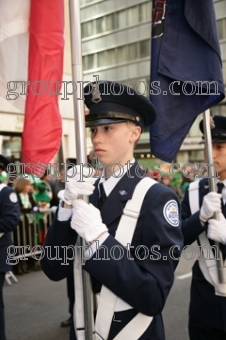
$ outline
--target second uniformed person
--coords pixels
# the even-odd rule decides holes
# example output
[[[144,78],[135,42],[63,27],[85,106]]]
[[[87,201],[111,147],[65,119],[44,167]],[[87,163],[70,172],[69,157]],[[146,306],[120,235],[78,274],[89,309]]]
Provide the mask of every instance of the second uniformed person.
[[[8,186],[4,183],[0,183],[0,340],[6,340],[5,327],[4,313],[3,290],[3,286],[6,272],[11,271],[11,265],[7,264],[7,259],[8,255],[7,251],[8,247],[12,245],[11,232],[15,230],[18,226],[19,222],[20,211],[16,193],[12,188]],[[4,156],[0,155],[0,162],[4,164],[5,168],[9,163],[9,162]]]
[[[225,219],[226,215],[226,123],[226,117],[222,116],[214,116],[213,119],[214,126],[211,130],[213,155],[213,161],[217,166],[219,178],[215,178],[217,192],[209,192],[209,184],[207,178],[191,183],[185,192],[185,196],[182,202],[182,229],[184,237],[184,245],[192,244],[196,239],[199,245],[209,250],[214,246],[213,241],[219,242],[222,253],[225,261],[226,253],[226,223]],[[201,259],[194,264],[192,277],[189,316],[189,334],[191,340],[226,340],[226,285],[219,285],[216,262],[213,258],[219,258],[213,247],[213,254],[208,253],[202,254]],[[214,213],[220,213],[220,221],[213,218]],[[203,134],[203,120],[200,124],[201,131]],[[195,207],[195,211],[193,211],[194,202],[198,202]]]
[[[165,340],[163,323],[161,313],[174,280],[174,271],[177,265],[183,241],[180,226],[179,199],[172,190],[157,182],[148,190],[144,198],[138,197],[135,205],[141,204],[141,209],[129,251],[121,253],[116,250],[125,245],[115,239],[119,228],[126,238],[130,231],[130,223],[124,224],[122,229],[119,225],[125,206],[131,199],[135,189],[145,175],[134,159],[133,152],[136,144],[144,127],[154,122],[156,116],[155,109],[149,100],[132,89],[120,84],[107,82],[97,84],[89,84],[85,89],[85,103],[91,112],[86,116],[86,126],[90,128],[93,148],[98,159],[105,167],[104,176],[97,180],[93,186],[93,178],[84,178],[84,182],[79,182],[77,177],[69,178],[64,191],[61,195],[62,202],[57,211],[55,220],[49,229],[46,237],[45,246],[50,246],[52,259],[56,254],[54,246],[59,246],[59,256],[63,257],[62,246],[75,245],[78,234],[93,246],[99,241],[98,260],[94,247],[92,256],[82,268],[91,274],[93,291],[97,295],[104,286],[120,298],[121,306],[116,306],[106,339],[113,339],[122,332],[126,325],[141,312],[141,319],[138,323],[139,327],[143,327],[142,317],[153,316],[137,339]],[[65,266],[61,260],[51,260],[45,255],[41,262],[44,271],[51,280],[61,280],[73,272],[73,260],[69,261],[69,265]],[[90,205],[77,198],[79,194],[90,194]],[[130,326],[128,339],[133,339],[138,326]],[[111,255],[111,250],[116,251],[108,260],[103,260],[106,256],[106,248]],[[71,340],[75,338],[74,330],[71,334]],[[108,306],[108,297],[104,303]],[[69,252],[68,257],[73,255]]]

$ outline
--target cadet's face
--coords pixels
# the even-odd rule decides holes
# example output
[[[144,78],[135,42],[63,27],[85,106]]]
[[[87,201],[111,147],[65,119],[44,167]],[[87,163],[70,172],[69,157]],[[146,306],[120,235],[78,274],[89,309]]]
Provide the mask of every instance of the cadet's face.
[[[220,176],[220,180],[222,180],[226,179],[226,143],[213,143],[213,162],[217,164],[218,174]]]
[[[113,124],[98,126],[91,129],[91,138],[94,150],[95,153],[101,163],[108,166],[114,164],[119,163],[124,166],[127,161],[133,159],[133,150],[135,141],[139,138],[141,131],[140,127],[124,122],[122,123]],[[117,171],[117,169],[114,170]]]

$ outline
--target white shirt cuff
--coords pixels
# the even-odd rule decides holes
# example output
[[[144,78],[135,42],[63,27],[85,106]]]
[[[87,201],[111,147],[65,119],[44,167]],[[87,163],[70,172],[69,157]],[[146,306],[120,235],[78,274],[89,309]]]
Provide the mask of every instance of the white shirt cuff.
[[[66,208],[64,208],[59,205],[57,217],[58,222],[59,221],[65,221],[69,220],[72,215],[72,209]]]
[[[84,254],[84,258],[85,260],[89,260],[95,253],[100,247],[108,237],[110,234],[107,232],[105,233],[89,247],[85,250]]]

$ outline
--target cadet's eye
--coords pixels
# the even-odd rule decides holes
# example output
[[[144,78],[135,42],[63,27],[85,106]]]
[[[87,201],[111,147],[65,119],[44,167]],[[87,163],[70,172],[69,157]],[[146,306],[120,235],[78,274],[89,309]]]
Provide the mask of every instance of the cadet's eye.
[[[109,126],[105,126],[104,129],[106,131],[110,131],[112,128]]]
[[[97,129],[95,128],[91,128],[90,130],[91,134],[92,134],[96,133]]]

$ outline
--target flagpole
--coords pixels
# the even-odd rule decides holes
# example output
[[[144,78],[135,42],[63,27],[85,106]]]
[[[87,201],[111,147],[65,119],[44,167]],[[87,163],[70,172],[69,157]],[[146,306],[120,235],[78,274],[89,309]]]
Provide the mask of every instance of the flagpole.
[[[76,148],[76,152],[77,164],[83,164],[87,163],[86,150],[85,125],[84,112],[83,90],[82,81],[83,80],[82,63],[81,31],[80,14],[80,0],[69,0],[70,22],[71,46],[72,68],[72,80],[77,85],[77,89],[73,95],[74,111],[75,130]],[[84,305],[85,336],[85,340],[92,340],[93,338],[92,325],[93,327],[93,314],[91,296],[91,287],[90,276],[86,271],[82,270],[83,297]],[[86,248],[85,240],[81,240],[82,246],[82,250]],[[84,200],[88,203],[88,198],[84,196]]]
[[[211,131],[210,124],[210,111],[208,108],[203,114],[203,122],[205,141],[205,145],[207,161],[209,172],[209,185],[210,191],[216,192],[216,186],[215,179],[216,175],[214,171],[215,170],[213,166],[212,167],[213,162],[212,143]],[[214,243],[219,251],[219,257],[218,261],[216,258],[218,272],[218,276],[219,282],[221,284],[225,283],[225,279],[223,273],[223,258],[219,243],[218,242],[214,242]],[[219,214],[215,212],[214,217],[215,219],[219,220]]]

